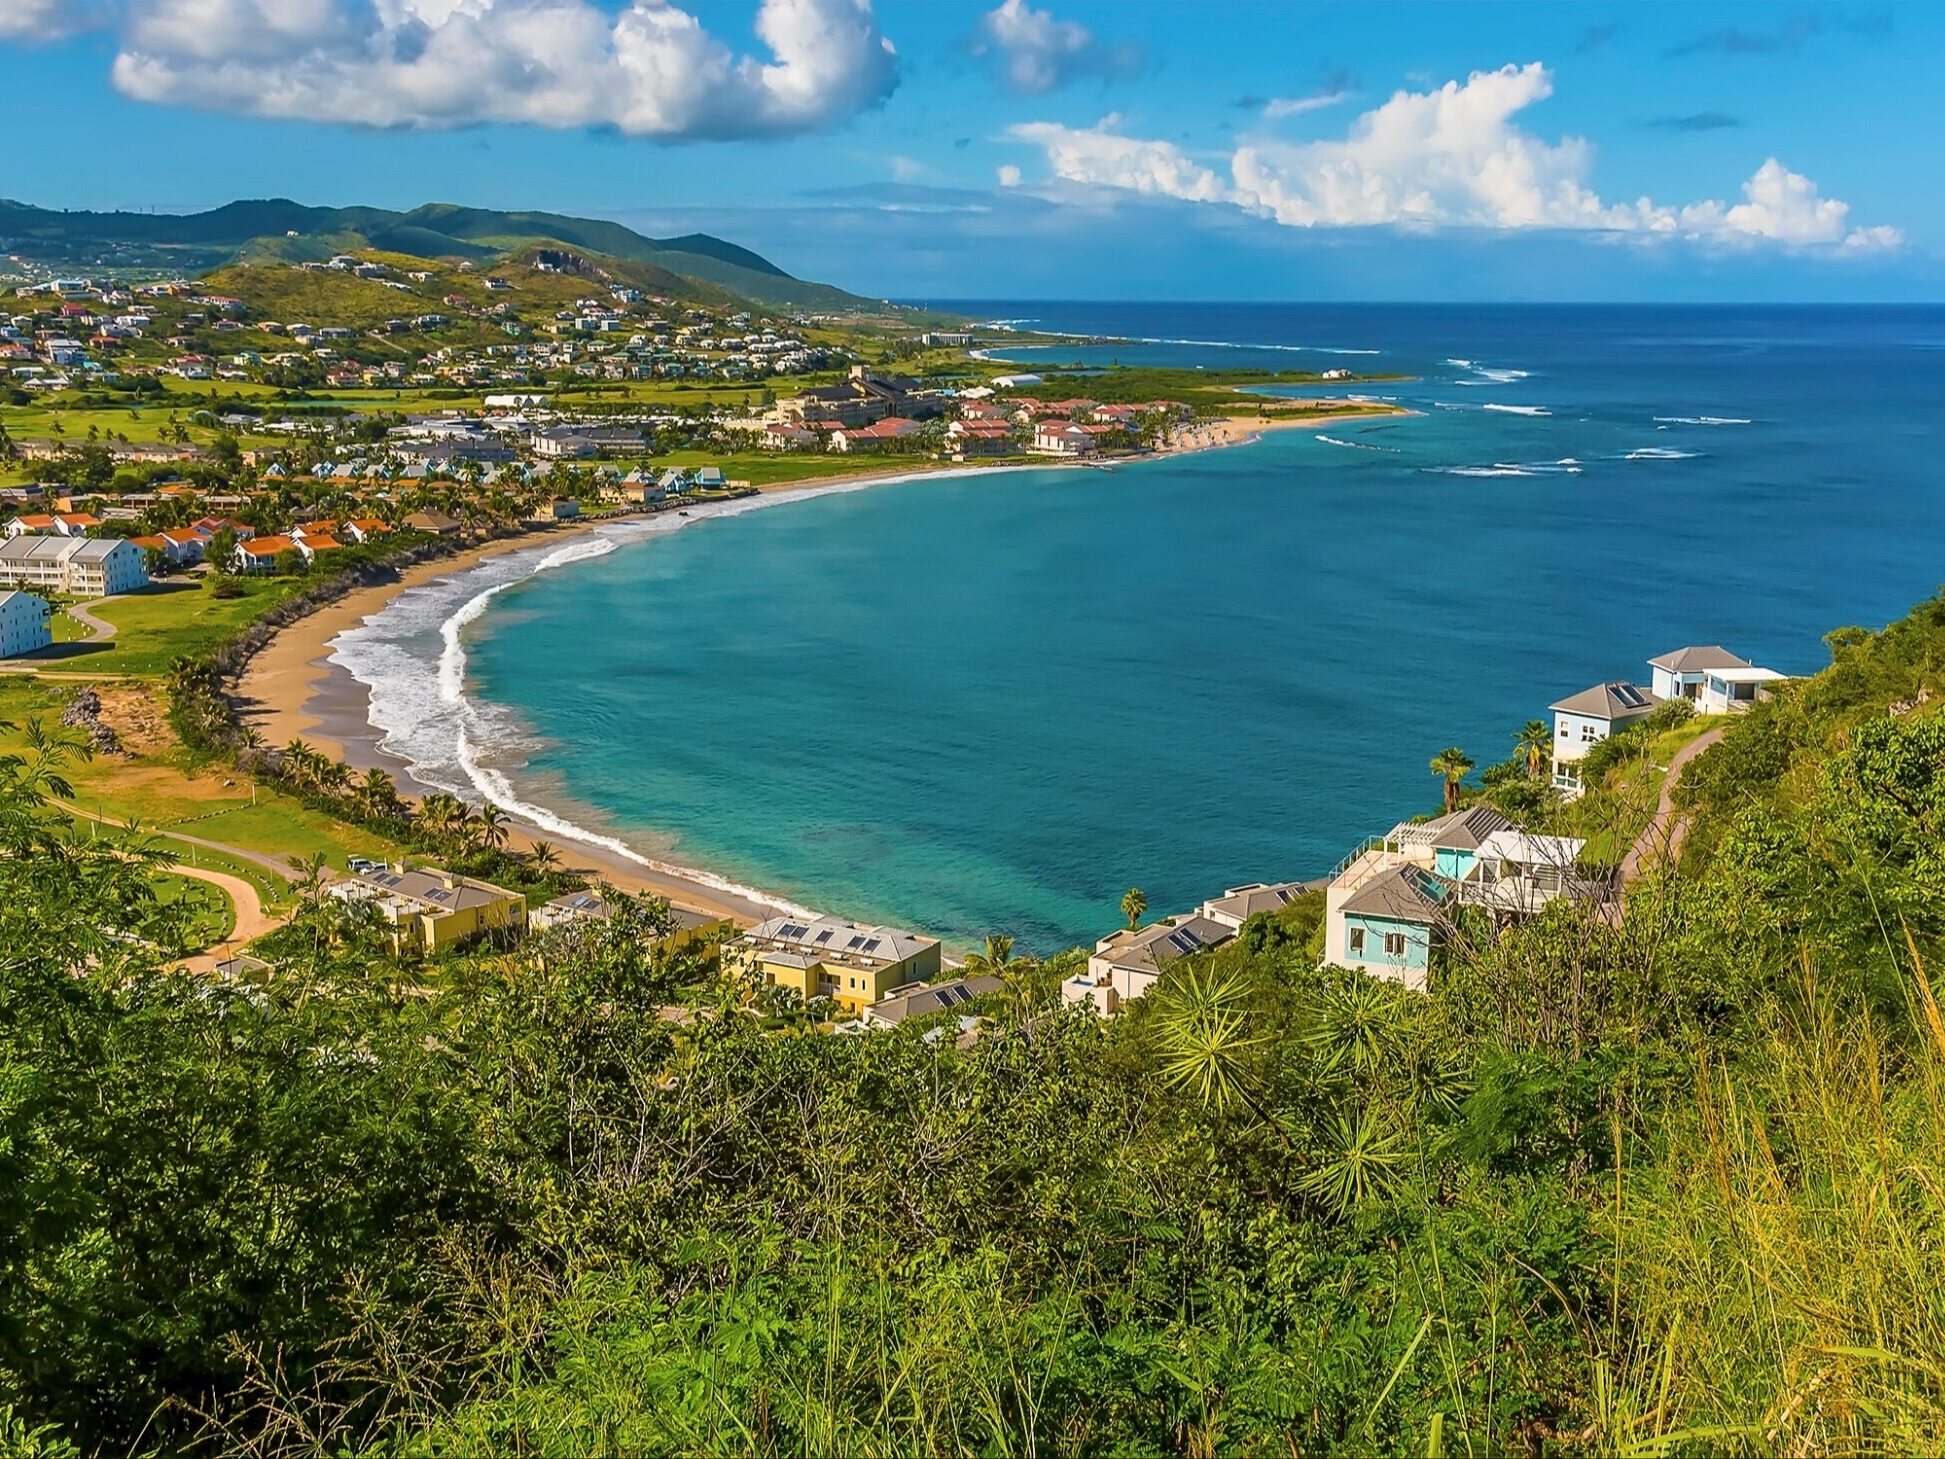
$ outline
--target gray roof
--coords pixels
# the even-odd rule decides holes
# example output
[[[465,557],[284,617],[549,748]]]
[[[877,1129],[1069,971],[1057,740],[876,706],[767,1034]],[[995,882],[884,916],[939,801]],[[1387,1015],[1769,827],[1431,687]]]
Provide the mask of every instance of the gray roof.
[[[775,944],[786,950],[812,958],[842,957],[857,961],[890,963],[902,961],[936,945],[936,940],[884,926],[868,927],[833,917],[809,917],[787,914],[769,919],[743,934],[747,941]],[[774,956],[776,949],[766,949],[767,956]]]
[[[1135,931],[1118,934],[1112,945],[1101,952],[1116,966],[1158,970],[1181,957],[1208,950],[1232,939],[1236,933],[1227,925],[1196,914]]]
[[[977,997],[998,990],[1003,982],[998,976],[982,974],[966,978],[924,985],[908,990],[902,990],[871,1006],[870,1010],[873,1020],[896,1024],[907,1019],[959,1006]]]
[[[1222,911],[1243,920],[1261,912],[1274,912],[1288,905],[1307,890],[1307,883],[1293,881],[1275,884],[1254,884],[1227,889],[1223,897],[1205,902],[1205,908]]]
[[[1626,681],[1611,681],[1597,685],[1550,705],[1552,711],[1572,713],[1613,721],[1645,715],[1661,701],[1652,692]]]
[[[1651,667],[1677,673],[1702,672],[1713,669],[1751,667],[1751,663],[1719,645],[1688,646],[1650,660]]]
[[[1343,904],[1342,913],[1430,924],[1440,919],[1440,905],[1446,895],[1447,885],[1421,868],[1405,865],[1384,872],[1363,885]]]
[[[15,561],[69,561],[98,562],[106,559],[121,548],[131,552],[139,551],[122,539],[88,539],[45,535],[23,534],[0,545],[0,559]]]
[[[1475,850],[1490,836],[1514,825],[1510,819],[1490,805],[1476,805],[1466,809],[1453,812],[1425,823],[1414,829],[1429,834],[1431,845],[1440,849]]]
[[[359,874],[349,880],[379,895],[402,897],[421,904],[425,910],[437,913],[464,908],[482,907],[517,897],[517,893],[465,878],[421,870],[392,871],[388,870]]]

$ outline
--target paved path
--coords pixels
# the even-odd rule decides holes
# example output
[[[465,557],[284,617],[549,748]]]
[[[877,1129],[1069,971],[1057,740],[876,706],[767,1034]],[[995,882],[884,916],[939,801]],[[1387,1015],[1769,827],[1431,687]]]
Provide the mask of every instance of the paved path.
[[[264,910],[255,888],[241,878],[207,869],[177,863],[168,868],[171,873],[214,885],[228,895],[235,911],[234,925],[229,937],[198,955],[186,959],[180,964],[185,971],[204,973],[214,971],[218,963],[235,955],[251,942],[281,926],[284,919],[271,916]]]
[[[1622,885],[1629,884],[1643,873],[1652,859],[1664,859],[1671,865],[1677,861],[1688,829],[1688,816],[1677,816],[1674,805],[1674,793],[1687,764],[1722,738],[1725,726],[1718,726],[1708,730],[1684,746],[1672,757],[1662,784],[1655,816],[1625,854],[1620,870]]]
[[[94,615],[90,610],[100,607],[109,600],[104,597],[85,604],[69,605],[65,611],[74,619],[90,630],[90,638],[81,642],[102,643],[113,639],[118,631],[115,625]]]

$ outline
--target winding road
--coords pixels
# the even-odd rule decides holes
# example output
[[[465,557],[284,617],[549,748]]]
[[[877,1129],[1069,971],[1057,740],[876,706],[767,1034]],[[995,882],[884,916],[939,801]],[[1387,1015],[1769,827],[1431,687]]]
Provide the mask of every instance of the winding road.
[[[1671,865],[1677,862],[1687,833],[1689,817],[1676,814],[1674,803],[1675,790],[1688,764],[1696,757],[1721,740],[1726,726],[1719,725],[1708,730],[1681,748],[1671,759],[1662,783],[1655,816],[1625,854],[1620,867],[1620,878],[1624,886],[1634,881],[1646,870],[1652,859],[1664,859]]]
[[[168,867],[170,873],[213,885],[229,896],[235,912],[234,926],[228,938],[201,953],[183,960],[180,965],[185,971],[202,973],[213,972],[219,963],[238,953],[251,942],[281,926],[284,919],[272,916],[265,911],[255,888],[242,878],[180,863]]]

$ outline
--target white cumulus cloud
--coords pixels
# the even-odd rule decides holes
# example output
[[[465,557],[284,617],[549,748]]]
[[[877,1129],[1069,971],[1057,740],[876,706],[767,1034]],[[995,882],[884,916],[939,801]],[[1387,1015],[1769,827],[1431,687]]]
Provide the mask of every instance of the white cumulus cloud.
[[[613,129],[628,135],[677,140],[789,135],[829,127],[886,98],[898,82],[897,53],[878,28],[869,0],[763,0],[754,27],[767,56],[737,55],[689,12],[665,0],[630,0],[618,10],[585,0],[124,0],[112,24],[119,42],[112,75],[118,90],[140,100],[255,116],[388,127],[445,128],[492,122]],[[0,0],[0,6],[37,5],[42,0]]]
[[[1801,247],[1838,246],[1850,251],[1896,248],[1903,237],[1894,227],[1851,227],[1847,203],[1821,196],[1817,184],[1770,158],[1745,184],[1740,204],[1708,200],[1676,206],[1649,199],[1606,201],[1591,185],[1595,148],[1582,137],[1547,140],[1519,126],[1519,113],[1552,94],[1552,76],[1536,63],[1481,72],[1424,92],[1401,91],[1356,119],[1344,139],[1295,144],[1259,139],[1241,142],[1223,159],[1199,160],[1175,144],[1126,136],[1113,115],[1090,129],[1032,122],[1012,127],[1011,136],[1042,148],[1051,174],[1062,181],[1234,206],[1292,227],[1457,226],[1489,229],[1578,229]]]
[[[1084,75],[1111,75],[1135,69],[1139,57],[1132,49],[1105,44],[1080,22],[1058,19],[1049,10],[1035,10],[1024,0],[1003,0],[999,6],[981,16],[973,51],[991,60],[999,74],[1012,89],[1027,94],[1041,94]]]

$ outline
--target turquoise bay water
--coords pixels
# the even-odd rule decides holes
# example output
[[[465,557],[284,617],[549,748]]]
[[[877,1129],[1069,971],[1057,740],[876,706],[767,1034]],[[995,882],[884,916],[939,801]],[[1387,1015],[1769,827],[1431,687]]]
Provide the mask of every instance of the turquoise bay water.
[[[1043,328],[1249,344],[1058,345],[1020,358],[1389,369],[1418,375],[1411,385],[1368,387],[1424,412],[1411,420],[1271,434],[1257,445],[1098,472],[1043,470],[919,482],[799,502],[708,522],[509,585],[465,632],[469,695],[512,712],[534,738],[510,778],[526,799],[599,809],[607,827],[668,856],[830,911],[908,923],[962,942],[1001,929],[1042,950],[1090,938],[1117,922],[1120,892],[1139,884],[1157,911],[1177,910],[1240,880],[1320,874],[1363,835],[1436,802],[1428,758],[1449,743],[1493,761],[1550,701],[1604,677],[1645,676],[1646,657],[1689,642],[1721,642],[1786,672],[1815,669],[1829,627],[1892,618],[1944,578],[1945,496],[1936,485],[1945,319],[1938,311],[1336,310],[984,305],[992,318],[1038,313]],[[1308,345],[1382,352],[1358,359],[1263,348]]]

